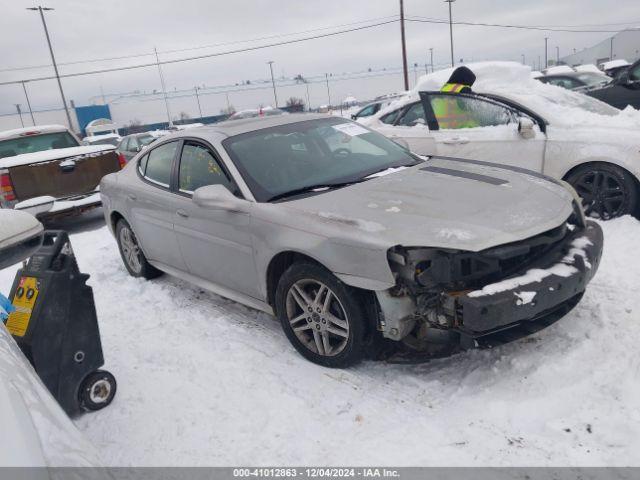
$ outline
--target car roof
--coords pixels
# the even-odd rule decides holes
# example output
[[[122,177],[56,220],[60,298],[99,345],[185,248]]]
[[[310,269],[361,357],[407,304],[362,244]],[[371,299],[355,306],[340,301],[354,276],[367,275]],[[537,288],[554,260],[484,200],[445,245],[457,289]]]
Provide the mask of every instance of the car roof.
[[[566,77],[581,77],[585,75],[594,75],[598,76],[607,77],[607,75],[603,72],[598,73],[590,71],[584,71],[580,72],[573,72],[561,73],[545,75],[544,74],[543,78]]]
[[[332,117],[326,114],[320,114],[301,113],[297,114],[269,116],[225,121],[181,131],[173,133],[164,138],[173,138],[195,136],[217,136],[230,137],[250,132],[278,126],[313,120],[335,118],[340,117]],[[351,122],[345,118],[344,122]]]

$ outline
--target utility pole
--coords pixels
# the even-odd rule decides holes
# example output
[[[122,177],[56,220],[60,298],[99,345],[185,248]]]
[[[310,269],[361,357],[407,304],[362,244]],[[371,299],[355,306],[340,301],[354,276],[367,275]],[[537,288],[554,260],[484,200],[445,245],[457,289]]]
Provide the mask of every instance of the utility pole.
[[[60,77],[51,42],[49,34],[44,15],[44,11],[50,11],[55,10],[52,8],[39,6],[37,7],[31,7],[26,10],[39,11],[42,22],[52,61],[55,73],[67,119],[70,129],[73,130],[73,126],[71,118],[62,86]]]
[[[169,128],[173,128],[173,122],[171,116],[168,99],[166,91],[165,83],[164,78],[159,60],[157,49],[154,46],[154,51],[156,58],[157,65],[161,82],[162,90],[166,109],[168,120],[168,124]]]
[[[227,112],[230,116],[232,114],[231,110],[231,106],[228,92],[225,92],[227,105]]]
[[[610,40],[610,60],[613,60],[614,52],[613,54],[613,49],[614,37],[612,36]]]
[[[432,74],[434,72],[433,55],[433,47],[428,49],[430,50],[430,62],[431,70]]]
[[[310,99],[309,88],[309,84],[306,80],[305,82],[306,86],[307,105],[307,110],[309,111],[311,110]]]
[[[548,37],[545,37],[545,70],[548,66]]]
[[[414,86],[417,85],[417,80],[418,78],[417,74],[417,70],[418,64],[416,63],[414,63]]]
[[[20,106],[20,104],[13,104],[15,105],[20,118],[21,124],[23,128],[24,126],[24,122],[22,116],[22,112]]]
[[[328,100],[329,103],[328,104],[329,110],[331,107],[331,101],[329,83],[328,75],[329,74],[325,73],[325,77],[327,90]]]
[[[449,16],[450,36],[451,58],[451,66],[453,67],[455,66],[454,55],[453,31],[452,5],[452,3],[456,1],[457,0],[443,0],[446,1],[444,2],[449,4]]]
[[[405,91],[410,89],[409,88],[408,70],[407,61],[405,30],[404,7],[404,1],[400,0],[400,22],[401,32],[402,54],[403,69],[404,83],[404,87]]]
[[[196,96],[200,119],[204,118],[203,117],[201,106],[199,98],[198,90],[198,86],[195,86],[194,88],[195,92],[195,96]]]
[[[559,46],[556,46],[556,65],[559,65],[560,61],[560,59]]]
[[[525,54],[521,54],[522,59],[522,63],[524,66],[526,62],[525,60],[526,56],[525,58]]]
[[[275,104],[275,108],[278,108],[278,101],[274,76],[273,69],[273,65],[274,61],[270,61],[266,63],[269,65],[270,69],[272,84],[274,94]]]
[[[27,82],[25,81],[21,81],[22,85],[29,111],[34,127],[36,124],[33,113],[29,98],[27,92],[25,83]]]

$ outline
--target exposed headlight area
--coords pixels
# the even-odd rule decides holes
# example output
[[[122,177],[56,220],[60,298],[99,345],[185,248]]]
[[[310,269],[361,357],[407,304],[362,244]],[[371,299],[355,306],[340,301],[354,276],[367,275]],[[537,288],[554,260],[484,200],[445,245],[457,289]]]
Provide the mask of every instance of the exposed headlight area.
[[[532,328],[532,321],[543,317],[548,321],[550,313],[557,308],[570,308],[583,292],[586,284],[597,268],[602,244],[602,233],[594,222],[582,223],[584,217],[579,203],[575,202],[575,211],[562,225],[525,240],[475,252],[430,248],[396,246],[388,251],[389,264],[396,279],[396,286],[384,294],[389,298],[379,297],[384,322],[383,333],[389,338],[398,339],[398,332],[404,333],[403,342],[416,350],[432,350],[434,339],[440,344],[458,340],[458,344],[475,344],[477,339],[527,323],[528,328]],[[391,305],[389,299],[403,300],[405,308],[403,317],[384,312],[384,307]],[[407,315],[406,304],[410,299],[414,309]],[[534,316],[528,316],[530,309]]]

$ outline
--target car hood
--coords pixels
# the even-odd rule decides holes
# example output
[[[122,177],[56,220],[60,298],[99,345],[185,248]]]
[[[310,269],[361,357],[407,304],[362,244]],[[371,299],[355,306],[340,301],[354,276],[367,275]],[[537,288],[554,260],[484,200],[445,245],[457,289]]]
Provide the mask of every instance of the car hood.
[[[281,204],[290,215],[296,214],[314,218],[312,222],[304,222],[306,226],[315,225],[319,233],[332,237],[335,241],[375,248],[389,248],[396,245],[434,247],[476,251],[524,239],[554,228],[566,221],[573,211],[573,196],[558,182],[533,172],[525,173],[492,164],[440,158],[434,158],[422,164],[348,187]]]

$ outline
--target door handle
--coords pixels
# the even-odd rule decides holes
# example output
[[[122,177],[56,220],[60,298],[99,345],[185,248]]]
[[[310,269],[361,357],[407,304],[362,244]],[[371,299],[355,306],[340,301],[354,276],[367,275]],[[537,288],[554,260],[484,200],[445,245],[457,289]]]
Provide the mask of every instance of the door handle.
[[[188,213],[184,210],[182,209],[178,209],[176,212],[177,215],[184,218],[188,218],[189,217]]]
[[[135,201],[137,200],[137,196],[134,194],[131,193],[127,194],[127,196],[130,200]]]
[[[469,143],[469,139],[465,137],[459,137],[455,137],[447,138],[443,140],[443,143],[448,144],[454,145],[461,144],[465,144]]]

